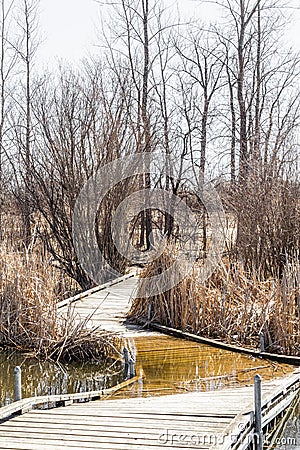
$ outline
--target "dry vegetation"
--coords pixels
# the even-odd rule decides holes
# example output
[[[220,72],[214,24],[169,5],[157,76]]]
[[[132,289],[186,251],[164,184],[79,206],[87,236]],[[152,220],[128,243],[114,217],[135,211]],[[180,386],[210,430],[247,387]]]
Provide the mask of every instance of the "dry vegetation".
[[[95,228],[97,242],[107,262],[122,273],[130,261],[121,256],[114,244],[111,229],[115,212],[122,201],[138,190],[158,187],[186,200],[198,213],[202,256],[207,254],[210,235],[209,220],[198,195],[200,180],[214,180],[228,216],[235,226],[234,235],[220,268],[203,286],[199,283],[196,266],[190,277],[172,290],[156,298],[137,299],[130,314],[136,320],[146,316],[149,302],[153,305],[154,319],[168,325],[246,345],[257,346],[259,332],[263,331],[269,351],[299,355],[299,257],[300,233],[299,134],[300,112],[300,56],[286,42],[285,31],[290,20],[285,6],[276,0],[217,0],[222,18],[204,28],[193,21],[183,23],[158,1],[142,0],[104,2],[105,16],[111,14],[110,27],[105,24],[99,57],[87,57],[76,67],[62,62],[49,73],[37,73],[35,67],[38,43],[38,9],[36,0],[15,0],[9,5],[0,0],[3,14],[0,18],[0,56],[0,225],[0,346],[10,346],[54,358],[85,358],[111,347],[111,337],[107,344],[75,325],[71,314],[66,323],[57,319],[56,298],[70,291],[67,280],[72,279],[83,291],[94,285],[93,277],[81,265],[73,243],[72,216],[79,193],[87,181],[109,162],[138,153],[152,153],[156,174],[145,173],[121,180],[109,191],[97,210]],[[177,225],[172,215],[159,208],[160,213],[142,209],[132,222],[131,236],[137,251],[151,248],[151,232],[157,228],[172,242],[178,245]],[[145,269],[144,276],[163,269],[174,256],[166,254]],[[82,254],[86,249],[84,236],[77,236]],[[44,262],[50,255],[57,269]]]
[[[264,333],[266,344],[266,351],[283,354],[300,355],[300,294],[299,290],[300,276],[300,263],[295,260],[287,263],[282,280],[270,279],[262,281],[246,273],[241,264],[230,264],[226,258],[210,279],[204,285],[199,282],[198,277],[199,265],[195,267],[188,277],[182,282],[171,290],[156,296],[147,298],[139,298],[139,291],[129,314],[130,320],[144,322],[147,318],[149,304],[152,311],[152,320],[161,324],[211,338],[220,338],[229,343],[240,344],[245,346],[258,347],[260,330]],[[153,276],[163,272],[170,264],[174,257],[166,252],[142,272],[140,283],[140,293],[143,287],[143,278]]]
[[[121,340],[114,335],[99,329],[87,329],[88,318],[81,323],[76,322],[71,308],[66,316],[58,316],[57,309],[57,285],[62,283],[61,274],[35,253],[11,251],[0,249],[0,347],[16,349],[22,351],[29,352],[38,357],[47,358],[57,361],[74,361],[98,360],[119,354],[121,346]]]

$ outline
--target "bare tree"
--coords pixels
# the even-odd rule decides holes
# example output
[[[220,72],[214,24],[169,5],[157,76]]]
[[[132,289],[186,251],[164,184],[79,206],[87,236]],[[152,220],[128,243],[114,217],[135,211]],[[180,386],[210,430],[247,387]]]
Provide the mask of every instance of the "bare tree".
[[[11,19],[14,1],[12,1],[7,4],[5,0],[1,0],[0,6],[1,16],[0,28],[1,38],[0,69],[0,81],[1,85],[0,98],[0,144],[0,243],[3,237],[2,222],[2,211],[4,199],[4,182],[5,184],[4,175],[4,159],[6,155],[5,141],[8,104],[8,94],[9,88],[8,83],[12,73],[16,61],[15,54],[13,51],[12,45],[10,44],[11,38],[9,34],[9,26]]]
[[[128,99],[123,94],[123,89],[126,90],[126,75],[121,88],[109,71],[86,61],[81,74],[62,66],[58,82],[52,76],[38,88],[33,110],[35,119],[38,123],[36,132],[35,157],[32,167],[31,200],[34,207],[41,217],[38,227],[40,235],[55,264],[85,288],[92,286],[92,281],[82,268],[74,250],[72,235],[72,215],[77,197],[84,184],[100,167],[132,150],[130,140],[127,133],[128,119],[125,103]],[[125,182],[109,193],[99,207],[97,215],[97,235],[99,246],[107,261],[118,271],[124,270],[126,262],[118,253],[112,240],[110,227],[114,210],[127,192],[127,186]]]
[[[239,142],[239,152],[237,156],[239,161],[239,185],[232,198],[238,225],[237,238],[237,251],[251,269],[262,272],[265,276],[274,270],[283,271],[285,252],[291,252],[285,236],[271,233],[265,222],[267,216],[273,228],[282,229],[281,222],[282,218],[279,209],[271,213],[268,205],[278,201],[281,194],[291,209],[284,213],[294,215],[290,195],[291,184],[286,184],[286,173],[292,173],[295,156],[293,143],[299,120],[299,91],[296,86],[296,80],[299,76],[299,57],[292,51],[279,46],[278,37],[284,25],[279,3],[272,0],[243,1],[232,1],[224,0],[217,3],[227,11],[229,20],[225,28],[219,27],[216,32],[225,50],[226,56],[226,69],[228,83],[223,93],[229,100],[231,123],[231,181],[235,180],[236,157],[235,153],[236,143]],[[274,258],[277,251],[281,256]],[[272,253],[271,248],[278,249]]]
[[[218,42],[210,37],[207,33],[198,30],[190,34],[183,49],[177,44],[177,50],[181,60],[181,68],[180,72],[184,74],[184,78],[183,89],[191,89],[191,94],[194,99],[189,107],[189,111],[185,109],[186,118],[194,108],[195,114],[193,120],[194,124],[198,122],[200,125],[189,126],[190,129],[194,128],[200,133],[200,141],[199,176],[203,183],[206,169],[207,149],[209,128],[211,125],[212,118],[215,114],[213,101],[222,87],[223,86],[222,75],[224,64],[224,58],[220,51],[220,46]],[[203,205],[202,212],[203,251],[206,252],[207,248],[207,221],[205,208]],[[195,149],[191,147],[191,155],[195,154]],[[187,120],[191,123],[190,119]]]
[[[32,88],[32,74],[35,56],[39,43],[37,32],[38,26],[38,12],[39,0],[21,0],[20,7],[17,19],[17,23],[19,34],[18,42],[14,47],[19,63],[19,69],[21,76],[18,80],[22,88],[15,90],[12,95],[15,107],[11,115],[11,119],[14,136],[13,141],[17,143],[17,148],[19,164],[14,170],[16,176],[15,180],[18,186],[18,199],[22,213],[23,219],[24,243],[27,248],[30,244],[31,240],[31,208],[30,197],[32,178],[32,147],[34,139],[33,133],[32,114],[32,106],[34,95]]]

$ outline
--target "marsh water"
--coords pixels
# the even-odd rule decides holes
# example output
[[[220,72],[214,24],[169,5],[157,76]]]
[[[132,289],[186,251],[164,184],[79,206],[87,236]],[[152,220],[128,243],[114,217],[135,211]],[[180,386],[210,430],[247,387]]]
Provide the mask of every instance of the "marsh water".
[[[150,396],[197,391],[206,391],[238,386],[252,385],[254,376],[257,372],[262,376],[262,380],[265,381],[284,376],[293,371],[294,367],[268,361],[242,354],[236,353],[189,341],[172,337],[160,335],[135,338],[131,345],[136,347],[136,370],[138,374],[142,372],[144,376],[140,383],[131,385],[125,390],[121,390],[113,396],[117,398],[124,397]]]
[[[140,382],[120,391],[113,398],[140,396],[149,396],[194,391],[221,389],[225,387],[252,384],[254,375],[258,372],[264,380],[280,377],[292,372],[293,367],[275,363],[235,353],[180,339],[154,333],[129,340],[128,344],[136,354],[136,374],[143,373],[143,377]],[[22,398],[34,396],[96,390],[112,386],[123,381],[123,369],[122,362],[102,364],[78,364],[58,365],[47,362],[42,362],[16,354],[9,355],[0,353],[0,398],[1,406],[11,403],[13,399],[13,377],[14,367],[18,365],[22,367]]]
[[[197,391],[206,391],[253,384],[253,378],[255,374],[259,373],[264,381],[287,375],[293,371],[295,367],[276,363],[245,355],[231,352],[184,340],[149,332],[147,336],[136,337],[128,340],[127,344],[136,355],[136,373],[141,374],[140,381],[118,391],[109,398],[116,398],[150,396]],[[41,362],[34,359],[17,354],[0,353],[0,405],[3,406],[13,402],[14,367],[18,365],[22,367],[22,398],[34,396],[99,390],[103,388],[114,386],[123,380],[123,365],[121,361],[95,364],[78,364],[59,365],[48,362]],[[300,445],[300,405],[290,419],[276,450],[300,450]]]
[[[121,381],[123,376],[123,368],[121,362],[115,363],[111,361],[105,364],[101,363],[97,364],[80,364],[76,363],[64,365],[51,363],[46,361],[39,361],[33,358],[27,357],[14,353],[15,354],[0,353],[0,406],[4,406],[13,402],[14,390],[14,370],[15,366],[20,366],[22,371],[22,394],[23,398],[34,396],[79,392],[98,390],[106,387],[110,387]]]

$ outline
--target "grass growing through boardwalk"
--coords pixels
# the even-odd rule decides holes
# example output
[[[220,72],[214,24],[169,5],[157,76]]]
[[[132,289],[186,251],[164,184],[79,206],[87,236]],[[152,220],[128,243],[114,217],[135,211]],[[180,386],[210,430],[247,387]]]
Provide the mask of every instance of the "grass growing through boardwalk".
[[[165,253],[146,267],[141,275],[139,288],[131,309],[129,313],[130,320],[137,322],[146,319],[149,305],[151,306],[153,320],[161,324],[211,338],[220,338],[226,342],[254,347],[259,347],[259,334],[261,330],[264,334],[266,345],[266,351],[282,354],[293,355],[300,355],[300,294],[299,290],[300,276],[300,264],[295,260],[287,264],[282,279],[270,279],[263,281],[246,273],[241,264],[230,264],[228,260],[223,260],[216,271],[204,285],[199,282],[199,273],[200,265],[196,265],[188,277],[179,284],[167,292],[148,298],[139,298],[139,292],[143,292],[143,278],[153,276],[163,272],[171,263],[174,257],[169,253]]]
[[[120,339],[113,334],[99,329],[87,330],[87,323],[89,318],[81,322],[76,321],[71,306],[66,316],[59,316],[57,312],[57,287],[58,279],[57,270],[44,261],[34,253],[9,252],[0,250],[1,255],[0,264],[0,347],[5,349],[10,348],[31,353],[38,357],[49,358],[56,361],[69,361],[74,360],[81,361],[102,359],[120,353],[121,345]]]

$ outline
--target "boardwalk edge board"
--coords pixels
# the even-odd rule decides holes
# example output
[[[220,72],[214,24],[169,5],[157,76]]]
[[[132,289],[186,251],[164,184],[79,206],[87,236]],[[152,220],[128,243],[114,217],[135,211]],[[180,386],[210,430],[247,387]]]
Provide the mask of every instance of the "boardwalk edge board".
[[[119,390],[140,380],[141,375],[138,375],[112,387],[113,388],[104,389],[96,391],[84,392],[69,394],[53,395],[33,397],[22,399],[4,407],[0,408],[0,422],[7,421],[13,414],[23,414],[30,411],[35,407],[41,405],[54,404],[54,407],[67,406],[77,401],[90,401],[102,399],[113,394]]]
[[[82,299],[92,294],[108,288],[124,281],[135,276],[135,275],[134,271],[130,273],[125,275],[121,277],[119,277],[106,283],[100,285],[78,294],[67,299],[61,301],[57,303],[57,308],[59,309],[65,306],[69,305]]]
[[[254,357],[276,361],[280,363],[293,365],[300,366],[300,357],[295,356],[281,355],[272,353],[262,352],[259,351],[224,343],[224,342],[217,340],[203,337],[190,333],[186,332],[162,325],[158,323],[154,322],[149,322],[145,320],[143,322],[143,326],[147,326],[151,329],[161,332],[165,334],[184,339],[193,341],[226,350],[234,352],[242,353],[247,354]]]

